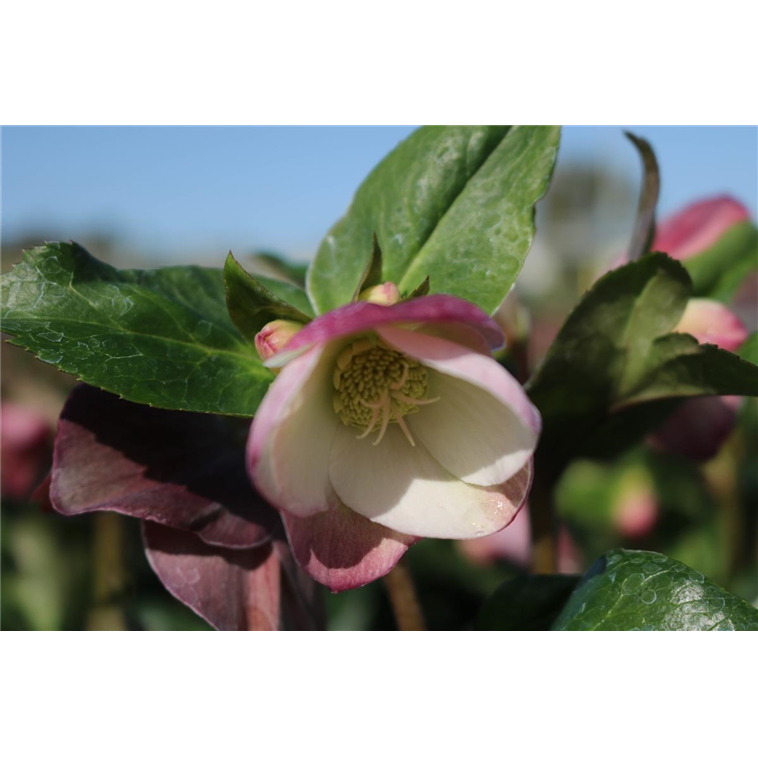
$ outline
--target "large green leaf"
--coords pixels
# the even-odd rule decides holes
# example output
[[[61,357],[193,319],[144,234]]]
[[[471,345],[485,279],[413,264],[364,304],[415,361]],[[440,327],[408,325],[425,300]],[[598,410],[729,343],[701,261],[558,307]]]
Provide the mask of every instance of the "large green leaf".
[[[733,226],[708,250],[687,259],[683,263],[692,279],[695,296],[713,298],[726,302],[730,301],[747,274],[758,268],[758,230],[754,224],[749,221],[744,221]]]
[[[709,345],[700,346],[692,336],[670,333],[678,323],[691,291],[688,275],[680,264],[663,254],[656,253],[612,271],[599,280],[585,296],[568,318],[527,388],[532,399],[543,415],[544,429],[539,451],[540,456],[562,461],[575,452],[578,444],[602,427],[614,413],[641,402],[699,395],[758,394],[758,367],[728,352]]]
[[[222,271],[197,267],[172,267],[149,271],[117,269],[97,260],[77,244],[50,243],[26,252],[23,261],[2,278],[2,329],[13,336],[12,343],[36,353],[39,359],[131,401],[166,408],[252,417],[272,378],[270,371],[262,366],[256,352],[239,336],[226,310]]]
[[[575,576],[565,575],[532,575],[518,577],[505,582],[484,602],[476,621],[476,630],[531,630],[548,631],[557,618],[579,579]]]
[[[700,573],[675,560],[654,552],[619,550],[610,551],[593,564],[567,602],[552,630],[725,630],[758,630],[758,611],[745,601],[716,586]]]
[[[470,300],[492,313],[507,294],[522,266],[534,234],[534,205],[546,189],[556,157],[560,131],[557,127],[425,127],[416,131],[379,164],[360,187],[346,215],[330,230],[320,247],[308,275],[308,291],[318,313],[350,302],[370,259],[372,234],[376,232],[383,254],[383,279],[396,282],[405,295],[420,285],[429,275],[432,292],[447,292]]]
[[[254,343],[255,336],[268,322],[278,319],[292,320],[306,324],[311,319],[312,313],[310,304],[304,291],[293,285],[285,282],[260,276],[253,277],[244,270],[230,252],[225,262],[223,274],[227,305],[230,317],[239,331],[249,342]]]

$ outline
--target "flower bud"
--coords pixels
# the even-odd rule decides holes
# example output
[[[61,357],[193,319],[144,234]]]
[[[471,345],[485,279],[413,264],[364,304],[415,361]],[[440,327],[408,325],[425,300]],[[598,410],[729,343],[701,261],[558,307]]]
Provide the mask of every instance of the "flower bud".
[[[290,340],[295,335],[303,328],[304,324],[287,320],[274,320],[266,325],[255,337],[255,346],[258,353],[262,360],[268,360],[279,352]]]
[[[748,335],[747,329],[737,316],[728,308],[715,300],[692,298],[688,303],[682,316],[674,331],[692,335],[702,344],[713,344],[723,349],[733,351],[740,347]]]
[[[675,215],[667,219],[658,226],[653,244],[653,250],[665,252],[675,259],[686,260],[710,248],[733,226],[750,218],[747,209],[739,202],[728,196],[721,196],[691,204]]]
[[[618,531],[625,539],[640,539],[648,535],[654,529],[659,517],[659,504],[655,493],[648,482],[636,480],[627,484],[623,492],[614,505],[613,520]]]
[[[26,498],[42,476],[46,465],[49,467],[49,457],[53,433],[48,421],[36,410],[14,402],[4,401],[0,407],[0,469],[2,473],[0,477],[0,490],[3,498],[22,500]]]
[[[363,291],[359,296],[359,301],[366,301],[374,304],[390,306],[397,303],[400,299],[399,291],[396,285],[390,281],[383,284],[371,287]]]

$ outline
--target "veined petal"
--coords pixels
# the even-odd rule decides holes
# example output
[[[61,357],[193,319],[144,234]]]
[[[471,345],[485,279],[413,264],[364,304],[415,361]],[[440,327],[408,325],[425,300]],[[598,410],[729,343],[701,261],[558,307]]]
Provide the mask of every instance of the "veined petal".
[[[332,405],[332,375],[334,358],[341,344],[316,347],[294,360],[283,369],[268,391],[252,423],[247,449],[248,471],[259,492],[274,506],[293,515],[304,517],[326,510],[328,506],[327,496],[330,490],[328,471],[331,447],[338,420]]]
[[[371,331],[384,324],[398,324],[402,323],[442,327],[449,324],[462,339],[464,328],[470,332],[476,332],[477,344],[483,339],[491,351],[503,345],[502,331],[492,319],[476,306],[464,300],[452,296],[439,294],[417,298],[388,307],[367,302],[357,302],[326,313],[313,320],[288,342],[287,347],[265,363],[270,367],[281,367],[310,347],[366,331]]]
[[[389,327],[380,327],[377,332],[391,346],[411,356],[432,370],[429,374],[429,397],[440,397],[439,401],[422,408],[406,419],[413,432],[442,466],[463,481],[481,486],[491,486],[505,481],[517,473],[531,457],[536,446],[540,428],[540,417],[519,383],[496,361],[458,344],[420,333]]]
[[[466,539],[480,537],[502,529],[510,522],[527,496],[531,481],[531,460],[512,479],[497,487],[479,487],[464,483],[442,467],[418,440],[413,448],[399,427],[393,423],[388,428],[382,442],[375,447],[371,438],[357,440],[354,428],[340,427],[333,444],[330,477],[336,493],[348,507],[372,521],[404,534],[422,537]]]
[[[368,520],[339,502],[335,496],[332,506],[328,511],[306,518],[298,518],[285,514],[283,518],[293,554],[303,569],[313,578],[334,592],[338,592],[362,586],[388,574],[416,538],[396,532]]]

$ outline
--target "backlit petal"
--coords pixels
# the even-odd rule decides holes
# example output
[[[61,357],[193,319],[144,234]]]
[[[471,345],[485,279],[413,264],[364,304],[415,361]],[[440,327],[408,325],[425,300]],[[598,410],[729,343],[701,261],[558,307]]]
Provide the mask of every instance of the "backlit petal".
[[[338,420],[332,405],[332,372],[336,351],[341,345],[318,346],[288,364],[270,387],[252,423],[247,449],[249,473],[257,488],[269,502],[281,510],[300,517],[305,517],[328,509],[327,495],[330,490],[328,471],[331,447]]]
[[[512,520],[527,495],[531,480],[531,461],[511,479],[499,487],[479,487],[464,483],[442,467],[419,441],[412,448],[399,426],[391,424],[380,444],[373,446],[373,437],[357,440],[354,428],[342,427],[338,430],[333,447],[330,474],[334,489],[345,504],[368,519],[404,534],[422,537],[447,538],[475,538],[500,530]]]
[[[490,486],[507,480],[522,468],[534,452],[540,428],[540,417],[518,382],[493,359],[462,346],[434,337],[391,327],[381,327],[378,332],[386,342],[430,368],[428,397],[441,399],[406,418],[410,428],[442,466],[463,481],[481,486]]]
[[[416,539],[396,532],[368,520],[338,501],[335,496],[332,507],[326,512],[317,514],[307,518],[297,518],[284,514],[284,521],[293,554],[304,570],[313,578],[335,592],[360,587],[387,574]]]

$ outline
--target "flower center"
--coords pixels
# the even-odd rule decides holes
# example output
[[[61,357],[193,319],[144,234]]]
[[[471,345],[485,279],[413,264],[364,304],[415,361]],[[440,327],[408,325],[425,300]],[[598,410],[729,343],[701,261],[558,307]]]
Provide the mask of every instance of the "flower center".
[[[439,398],[430,399],[426,398],[428,387],[428,370],[416,360],[384,345],[375,338],[364,338],[354,342],[344,349],[337,358],[333,376],[335,390],[334,409],[345,426],[353,426],[364,431],[357,438],[361,440],[377,428],[379,432],[374,446],[381,441],[390,423],[398,423],[412,446],[416,446],[403,417],[418,410],[419,406],[436,402]]]

